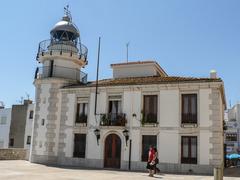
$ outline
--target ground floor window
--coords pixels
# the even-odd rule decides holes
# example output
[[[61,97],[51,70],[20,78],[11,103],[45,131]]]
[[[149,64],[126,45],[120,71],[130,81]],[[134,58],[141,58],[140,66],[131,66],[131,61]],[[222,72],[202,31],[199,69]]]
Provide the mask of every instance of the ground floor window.
[[[14,146],[14,138],[11,138],[9,142],[9,146],[12,147]]]
[[[27,143],[25,144],[30,145],[31,143],[31,136],[27,136]]]
[[[86,141],[86,134],[74,134],[74,148],[73,157],[85,158]]]
[[[181,163],[186,164],[197,164],[197,136],[182,136],[181,141]]]
[[[157,136],[153,135],[143,135],[142,138],[142,161],[146,161],[148,160],[148,156],[149,148],[151,145],[155,147],[157,147]]]

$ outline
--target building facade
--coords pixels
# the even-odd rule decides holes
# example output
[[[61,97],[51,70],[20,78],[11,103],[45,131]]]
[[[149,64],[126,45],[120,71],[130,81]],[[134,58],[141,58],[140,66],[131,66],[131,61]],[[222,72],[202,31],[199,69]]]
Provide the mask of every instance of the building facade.
[[[8,148],[9,142],[9,135],[11,120],[11,108],[5,108],[3,106],[0,110],[0,148]]]
[[[146,61],[112,64],[113,78],[100,80],[97,87],[96,82],[87,82],[85,74],[80,71],[87,63],[87,49],[80,43],[79,32],[73,23],[70,15],[66,13],[62,20],[55,25],[51,32],[51,39],[40,43],[37,59],[43,66],[37,69],[35,74],[36,100],[34,124],[30,161],[47,164],[55,164],[85,167],[145,170],[149,146],[153,145],[157,148],[159,153],[160,169],[164,172],[190,172],[208,174],[212,174],[214,167],[223,168],[223,115],[225,107],[224,82],[214,74],[209,78],[193,78],[169,76],[156,61]]]
[[[226,115],[226,124],[227,130],[225,131],[225,135],[224,135],[226,147],[227,153],[231,154],[232,153],[240,153],[240,104],[238,103],[231,108],[227,110]]]
[[[9,136],[9,148],[26,148],[25,142],[27,141],[25,136],[31,134],[32,128],[29,119],[29,115],[30,111],[34,111],[33,110],[34,105],[33,105],[31,100],[24,100],[24,103],[22,104],[12,105],[11,120]]]

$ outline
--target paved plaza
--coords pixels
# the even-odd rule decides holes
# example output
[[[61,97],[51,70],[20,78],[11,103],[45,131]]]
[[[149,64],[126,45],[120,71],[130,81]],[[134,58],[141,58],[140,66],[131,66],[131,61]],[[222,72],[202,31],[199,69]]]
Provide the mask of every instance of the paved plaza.
[[[211,180],[214,178],[211,176],[202,176],[184,175],[162,174],[156,175],[155,178],[148,177],[147,173],[137,172],[116,171],[108,170],[95,170],[97,169],[92,170],[68,168],[51,167],[37,164],[33,164],[27,161],[23,161],[19,160],[20,161],[0,161],[0,180],[121,180],[125,179],[134,180],[162,179],[171,180]],[[240,180],[240,177],[225,177],[224,180]],[[237,172],[233,168],[232,171]]]

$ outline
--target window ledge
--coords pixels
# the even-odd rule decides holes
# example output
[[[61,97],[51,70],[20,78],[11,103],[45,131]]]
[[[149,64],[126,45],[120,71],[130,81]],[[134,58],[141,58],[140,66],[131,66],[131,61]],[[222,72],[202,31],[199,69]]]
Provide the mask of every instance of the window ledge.
[[[75,125],[75,126],[86,127],[87,125],[87,123],[80,122],[76,122]]]
[[[197,128],[198,126],[198,124],[196,123],[182,123],[181,126],[183,128]]]
[[[140,126],[144,127],[158,127],[158,124],[160,123],[145,123]]]

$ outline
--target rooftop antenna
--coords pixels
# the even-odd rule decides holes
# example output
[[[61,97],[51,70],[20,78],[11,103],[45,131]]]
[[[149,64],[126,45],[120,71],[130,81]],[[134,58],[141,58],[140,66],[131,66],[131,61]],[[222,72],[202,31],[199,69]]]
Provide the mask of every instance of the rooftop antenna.
[[[230,110],[232,106],[231,105],[231,100],[229,100]]]
[[[18,103],[23,104],[24,100],[24,98],[25,97],[21,96],[19,101],[17,101]]]
[[[66,7],[64,7],[64,15],[70,19],[70,23],[72,20],[72,18],[71,13],[69,9],[69,5],[66,5]]]
[[[25,93],[28,101],[29,99],[30,101],[30,96],[26,91]]]
[[[127,55],[126,53],[127,59],[127,63],[128,61],[128,48],[130,43],[128,43],[130,42],[126,43],[126,47],[127,53],[126,51]]]

